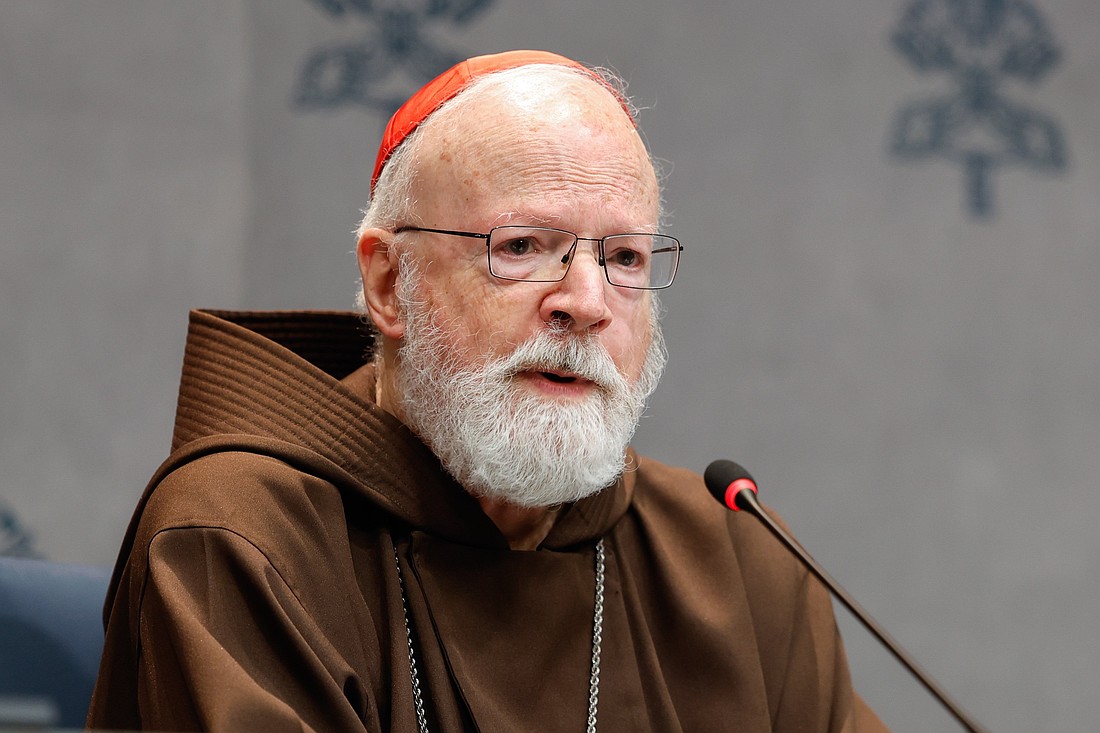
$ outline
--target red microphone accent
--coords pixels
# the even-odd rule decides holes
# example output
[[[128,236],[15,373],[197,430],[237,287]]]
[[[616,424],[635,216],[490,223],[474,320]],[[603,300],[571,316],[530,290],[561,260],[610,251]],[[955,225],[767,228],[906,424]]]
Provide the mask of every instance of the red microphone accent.
[[[754,481],[748,478],[738,478],[727,486],[725,493],[724,502],[727,507],[734,511],[741,511],[740,507],[736,504],[736,497],[742,490],[749,489],[754,493],[758,493],[758,488]]]

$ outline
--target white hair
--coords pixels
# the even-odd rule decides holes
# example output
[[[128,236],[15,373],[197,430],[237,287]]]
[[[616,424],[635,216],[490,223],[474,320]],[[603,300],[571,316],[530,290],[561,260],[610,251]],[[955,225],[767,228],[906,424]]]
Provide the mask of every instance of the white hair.
[[[604,346],[591,334],[552,328],[542,329],[505,356],[479,358],[451,342],[451,321],[419,299],[417,278],[409,276],[398,285],[398,296],[407,330],[400,350],[401,368],[397,376],[405,420],[440,459],[447,471],[471,494],[522,507],[550,507],[584,499],[611,485],[627,468],[626,449],[665,364],[667,355],[654,309],[651,314],[648,348],[641,375],[632,381],[622,375]],[[528,370],[562,370],[588,379],[595,387],[584,399],[560,402],[538,396],[517,385],[515,375]],[[408,271],[415,272],[418,264],[406,253]]]

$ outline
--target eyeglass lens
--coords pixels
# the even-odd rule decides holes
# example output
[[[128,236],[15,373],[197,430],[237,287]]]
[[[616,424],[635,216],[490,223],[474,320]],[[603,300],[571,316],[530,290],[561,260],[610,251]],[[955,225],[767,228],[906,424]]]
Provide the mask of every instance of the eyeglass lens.
[[[551,282],[561,280],[568,270],[572,248],[578,239],[574,234],[561,230],[547,228],[503,226],[491,230],[488,242],[489,264],[492,274],[498,277],[514,280]],[[614,285],[631,288],[652,289],[667,287],[671,283],[676,271],[680,249],[679,242],[673,237],[651,234],[623,234],[606,237],[603,241],[604,266],[608,281]]]

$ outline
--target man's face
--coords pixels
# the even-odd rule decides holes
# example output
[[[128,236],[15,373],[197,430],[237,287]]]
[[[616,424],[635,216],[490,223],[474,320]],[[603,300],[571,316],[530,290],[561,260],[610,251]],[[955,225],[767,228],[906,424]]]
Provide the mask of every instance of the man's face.
[[[592,81],[583,80],[551,102],[517,88],[504,97],[490,97],[462,114],[455,132],[437,135],[433,144],[427,145],[414,192],[419,225],[481,233],[503,224],[551,226],[592,238],[633,231],[655,231],[657,223],[658,196],[655,176],[641,140],[616,100]],[[511,282],[495,278],[488,273],[484,240],[415,232],[412,246],[423,276],[417,290],[441,324],[445,321],[455,358],[474,363],[505,354],[552,322],[559,322],[572,332],[593,334],[629,382],[638,379],[650,340],[650,293],[614,287],[607,282],[591,242],[580,242],[566,278],[558,283]],[[567,400],[584,395],[594,387],[583,380],[566,381],[571,375],[528,373],[516,380],[524,387],[552,399]]]
[[[488,272],[484,241],[417,231],[397,286],[405,302],[406,333],[396,366],[407,419],[468,490],[528,506],[544,506],[582,498],[610,483],[622,471],[624,450],[663,362],[648,292],[611,287],[597,263],[592,244],[581,243],[565,279],[555,284],[498,280]],[[477,116],[458,134],[427,147],[415,190],[419,225],[483,233],[502,224],[558,227],[588,237],[656,229],[657,186],[645,149],[616,101],[593,83],[586,84],[539,107],[523,96],[489,100],[477,107]]]

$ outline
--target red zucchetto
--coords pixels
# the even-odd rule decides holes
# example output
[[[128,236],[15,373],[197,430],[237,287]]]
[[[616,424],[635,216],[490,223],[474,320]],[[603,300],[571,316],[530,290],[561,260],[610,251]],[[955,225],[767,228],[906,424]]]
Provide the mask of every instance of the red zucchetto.
[[[461,62],[432,80],[409,98],[392,116],[383,134],[371,182],[372,194],[384,167],[395,150],[423,121],[447,101],[454,97],[476,78],[498,71],[534,64],[548,64],[565,66],[581,70],[587,73],[595,80],[608,87],[619,100],[630,119],[634,121],[629,107],[621,95],[593,70],[571,59],[551,52],[532,50],[518,50],[474,57]]]

